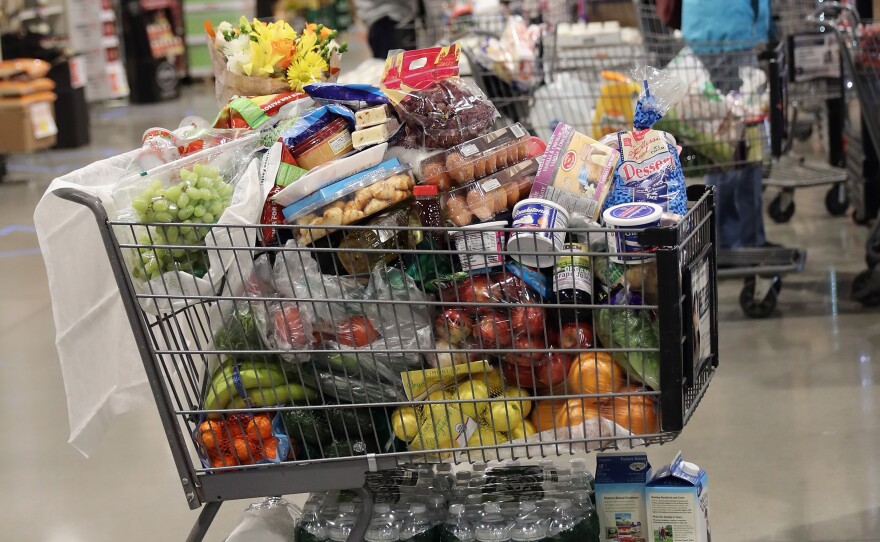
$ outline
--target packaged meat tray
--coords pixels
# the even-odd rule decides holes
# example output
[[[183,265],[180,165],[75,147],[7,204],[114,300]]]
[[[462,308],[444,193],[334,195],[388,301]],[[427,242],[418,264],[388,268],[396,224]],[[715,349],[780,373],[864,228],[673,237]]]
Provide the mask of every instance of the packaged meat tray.
[[[517,123],[508,127],[497,130],[425,159],[419,165],[420,176],[424,183],[437,185],[442,192],[448,190],[453,186],[460,186],[493,174],[498,171],[543,153],[544,143],[537,138],[532,138],[521,124]]]
[[[286,223],[305,226],[326,226],[326,228],[302,229],[295,231],[297,242],[302,245],[310,244],[332,232],[334,226],[351,224],[384,210],[412,195],[414,182],[410,165],[402,165],[396,158],[384,162],[375,167],[337,182],[283,209]]]
[[[461,227],[475,223],[488,221],[500,214],[511,210],[515,204],[529,195],[536,174],[542,158],[533,158],[509,167],[491,176],[452,190],[441,197],[441,207],[446,218],[451,224]]]

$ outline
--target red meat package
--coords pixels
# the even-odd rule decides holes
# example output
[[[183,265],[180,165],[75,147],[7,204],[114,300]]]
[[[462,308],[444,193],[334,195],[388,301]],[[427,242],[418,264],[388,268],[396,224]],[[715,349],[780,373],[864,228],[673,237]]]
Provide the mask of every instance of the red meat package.
[[[460,48],[457,43],[450,46],[397,52],[387,58],[380,86],[409,130],[409,144],[429,148],[449,148],[479,136],[491,129],[498,114],[494,106],[478,88],[459,77]]]

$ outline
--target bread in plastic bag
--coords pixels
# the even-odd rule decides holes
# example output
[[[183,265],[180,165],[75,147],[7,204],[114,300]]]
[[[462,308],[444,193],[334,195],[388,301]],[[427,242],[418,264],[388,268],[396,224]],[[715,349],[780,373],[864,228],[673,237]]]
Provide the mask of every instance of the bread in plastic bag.
[[[686,85],[674,75],[649,66],[636,68],[633,78],[642,84],[643,91],[637,102],[633,122],[633,131],[620,132],[605,137],[601,142],[620,151],[620,160],[615,172],[612,189],[605,201],[605,208],[624,203],[635,202],[659,203],[665,211],[684,216],[687,210],[686,185],[676,147],[675,139],[669,133],[651,129],[686,91]]]

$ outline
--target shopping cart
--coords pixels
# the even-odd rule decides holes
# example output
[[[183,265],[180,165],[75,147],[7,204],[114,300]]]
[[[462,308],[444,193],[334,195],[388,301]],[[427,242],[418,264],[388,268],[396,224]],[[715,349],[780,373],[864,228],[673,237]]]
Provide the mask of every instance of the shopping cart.
[[[827,2],[820,5],[807,19],[823,31],[829,31],[837,38],[847,77],[851,78],[859,108],[850,122],[857,125],[862,123],[876,152],[880,150],[880,117],[878,113],[880,102],[880,39],[877,23],[861,21],[857,12],[849,6],[836,2]],[[880,258],[880,222],[876,222],[869,233],[866,245],[866,262],[869,267],[854,278],[852,296],[866,306],[880,305],[880,272],[876,269]],[[864,180],[860,172],[856,172],[851,190],[861,200]],[[862,145],[870,142],[856,140],[848,143],[847,147]]]
[[[441,264],[459,256],[459,250],[425,248],[425,238],[465,231],[411,226],[342,226],[327,236],[315,226],[234,226],[182,223],[130,223],[111,219],[98,199],[73,189],[59,189],[56,195],[89,208],[96,219],[159,412],[187,503],[194,509],[205,505],[187,540],[202,540],[222,501],[357,487],[365,504],[350,540],[361,540],[371,508],[363,473],[407,462],[463,462],[517,457],[526,458],[663,443],[674,439],[691,419],[718,366],[713,194],[709,187],[690,187],[688,212],[678,224],[638,231],[639,242],[657,252],[627,255],[651,258],[639,266],[622,267],[609,261],[607,230],[567,230],[555,232],[588,243],[592,265],[629,271],[610,279],[611,296],[625,296],[601,303],[598,283],[593,302],[563,303],[523,285],[529,270],[511,264],[488,275],[444,274]],[[195,269],[182,265],[149,281],[143,253],[228,263],[217,288],[204,288],[194,277]],[[578,330],[587,322],[601,337],[604,321],[611,326],[606,348],[598,348],[589,333],[576,333],[567,348],[548,348],[563,312]],[[233,241],[206,246],[169,243],[170,228],[206,228],[208,239]],[[526,408],[532,404],[530,417],[541,432],[524,440],[511,440],[515,414]],[[431,388],[431,377],[464,379],[473,395]],[[340,238],[374,233],[382,245],[371,249],[338,242]],[[532,315],[521,323],[528,330],[514,340],[501,328],[521,313]],[[381,262],[366,275],[348,275],[342,266],[353,261]],[[597,356],[628,363],[631,373],[600,371]],[[262,248],[251,241],[268,230],[292,241]],[[498,258],[498,246],[473,244],[468,257]],[[500,387],[487,398],[472,391],[482,377]],[[465,344],[452,337],[466,320],[475,330]],[[425,419],[413,429],[404,420],[405,409],[414,409]],[[481,413],[481,428],[458,414],[468,407]],[[454,360],[455,364],[433,374],[427,360]],[[446,344],[440,341],[436,315],[444,315]],[[499,361],[506,370],[486,372],[485,360]],[[526,246],[521,252],[506,254],[514,259],[537,255]],[[302,235],[321,239],[308,246],[297,244]],[[568,366],[583,363],[577,382]],[[635,372],[653,386],[636,385]],[[507,236],[507,228],[489,232]]]

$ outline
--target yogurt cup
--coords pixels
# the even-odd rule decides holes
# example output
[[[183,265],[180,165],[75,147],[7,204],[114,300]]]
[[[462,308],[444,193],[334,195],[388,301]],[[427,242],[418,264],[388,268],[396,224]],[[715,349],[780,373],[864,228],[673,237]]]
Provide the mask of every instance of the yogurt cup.
[[[451,236],[455,244],[462,271],[470,271],[489,268],[501,265],[504,261],[504,239],[507,233],[497,230],[508,227],[507,221],[493,221],[464,227],[463,229],[472,231],[456,231]],[[491,251],[493,254],[484,254]]]
[[[614,231],[608,233],[608,241],[611,261],[619,263],[629,263],[653,258],[657,247],[641,245],[638,240],[638,231],[646,228],[660,226],[663,210],[662,206],[652,203],[641,202],[637,203],[625,203],[613,206],[604,211],[603,218],[604,224]]]
[[[534,229],[549,229],[564,230],[568,225],[570,215],[563,207],[549,200],[537,198],[527,198],[517,203],[513,210],[512,228],[519,230],[513,233],[507,243],[507,251],[511,258],[526,266],[541,268],[550,267],[555,264],[557,256],[561,251],[564,244],[565,231],[547,232],[539,232],[527,231]]]

